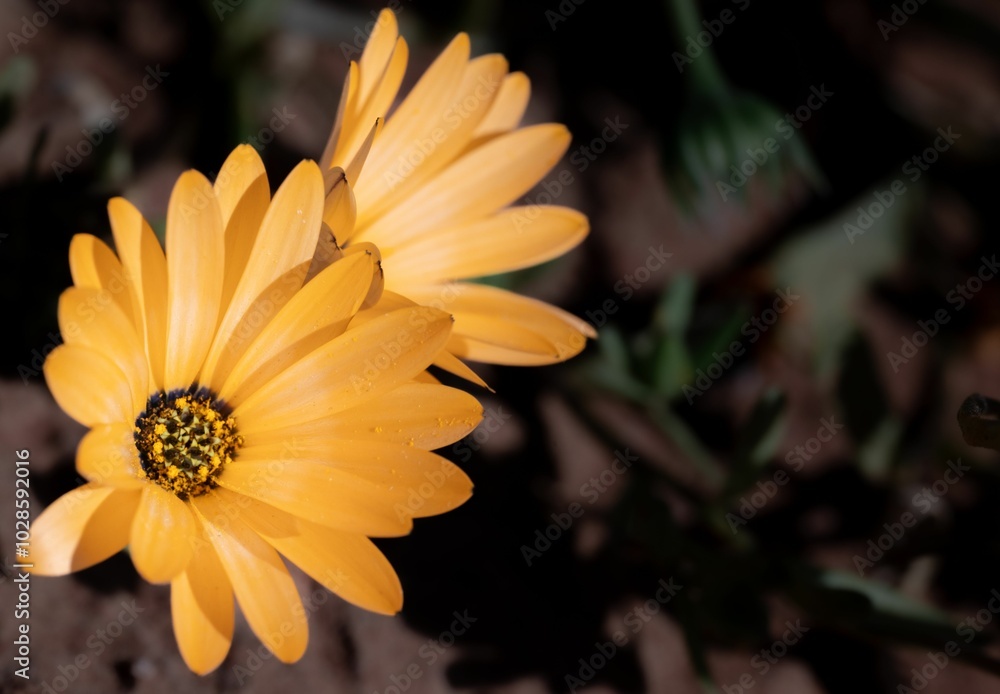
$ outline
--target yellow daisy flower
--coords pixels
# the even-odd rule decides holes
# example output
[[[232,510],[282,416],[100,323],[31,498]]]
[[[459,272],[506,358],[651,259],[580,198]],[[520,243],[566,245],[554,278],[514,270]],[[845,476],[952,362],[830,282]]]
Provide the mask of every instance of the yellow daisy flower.
[[[344,215],[341,206],[328,203],[327,214],[340,247],[369,241],[379,247],[386,272],[386,306],[406,305],[401,296],[420,304],[444,308],[455,317],[455,326],[439,366],[478,381],[458,359],[510,365],[544,365],[564,360],[580,352],[596,331],[586,322],[546,303],[490,286],[460,281],[529,267],[559,257],[580,243],[589,231],[588,218],[573,209],[549,204],[510,205],[536,185],[564,154],[570,142],[570,132],[561,124],[544,124],[518,128],[529,98],[529,79],[521,72],[508,73],[508,62],[498,53],[470,59],[469,36],[459,33],[383,123],[382,119],[395,101],[407,63],[408,50],[392,11],[382,10],[359,61],[351,63],[336,121],[320,164],[331,181],[344,172],[356,198],[352,224],[333,225],[333,214]],[[540,191],[539,201],[551,202],[552,195]]]
[[[393,614],[402,607],[402,590],[395,572],[368,537],[405,535],[413,519],[452,510],[471,496],[471,482],[459,468],[429,451],[467,435],[481,420],[482,406],[467,393],[421,380],[424,371],[449,338],[452,320],[446,313],[429,307],[405,308],[353,326],[350,320],[378,294],[379,262],[370,252],[351,252],[321,270],[311,262],[321,230],[326,192],[321,171],[313,161],[300,163],[272,198],[263,165],[253,148],[242,145],[229,156],[214,185],[194,170],[182,174],[174,188],[168,206],[165,253],[143,216],[124,199],[113,199],[108,207],[117,254],[95,236],[77,235],[71,243],[70,262],[74,284],[59,300],[59,322],[65,342],[48,356],[43,372],[56,401],[70,416],[90,428],[77,450],[77,470],[89,482],[58,499],[33,523],[30,560],[36,575],[63,575],[98,563],[128,546],[137,571],[151,583],[170,583],[173,622],[181,653],[190,668],[201,675],[218,667],[231,646],[235,598],[255,634],[285,663],[300,659],[307,645],[306,613],[281,555],[345,600],[378,613]],[[347,196],[346,185],[337,185],[331,196]]]

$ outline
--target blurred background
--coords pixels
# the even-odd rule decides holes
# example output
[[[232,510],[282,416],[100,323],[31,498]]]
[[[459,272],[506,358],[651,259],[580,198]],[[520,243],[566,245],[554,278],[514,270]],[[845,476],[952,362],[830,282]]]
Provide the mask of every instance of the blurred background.
[[[778,4],[747,0],[636,2],[566,0],[528,3],[392,0],[411,53],[409,85],[458,30],[471,33],[474,54],[500,51],[533,81],[526,122],[564,121],[575,135],[569,152],[524,204],[553,200],[588,213],[593,231],[580,248],[542,267],[485,280],[551,301],[594,324],[601,338],[570,363],[542,369],[480,368],[496,394],[480,391],[487,417],[477,431],[445,451],[477,484],[473,499],[451,514],[419,521],[410,537],[377,541],[399,572],[407,599],[400,617],[385,618],[351,607],[296,572],[310,619],[310,649],[295,667],[275,662],[241,621],[227,662],[203,679],[186,670],[173,639],[167,588],[145,584],[124,554],[71,577],[31,582],[32,681],[13,675],[13,464],[4,473],[0,644],[3,692],[538,692],[819,693],[996,691],[1000,682],[1000,482],[995,451],[965,444],[955,414],[971,393],[1000,397],[1000,269],[995,259],[1000,153],[1000,4],[986,0],[844,0]],[[56,298],[70,282],[67,255],[70,236],[83,231],[111,239],[105,202],[123,194],[161,231],[169,193],[178,173],[192,166],[212,176],[235,144],[248,141],[262,153],[273,186],[302,158],[319,158],[337,110],[344,74],[383,4],[309,0],[5,0],[0,9],[0,284],[7,327],[0,342],[0,440],[8,463],[17,449],[30,449],[34,512],[78,484],[72,457],[83,430],[57,409],[39,374],[44,355],[59,343]],[[121,622],[123,606],[135,605],[137,619]]]

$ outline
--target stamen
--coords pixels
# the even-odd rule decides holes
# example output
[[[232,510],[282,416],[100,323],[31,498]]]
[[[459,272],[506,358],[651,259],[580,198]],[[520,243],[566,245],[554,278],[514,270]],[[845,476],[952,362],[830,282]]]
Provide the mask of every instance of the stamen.
[[[174,391],[168,394],[158,393],[149,398],[146,409],[136,420],[134,436],[142,468],[147,478],[184,500],[193,496],[198,496],[217,486],[216,479],[226,464],[232,461],[243,440],[237,431],[234,419],[226,413],[224,406],[206,389],[189,391]]]

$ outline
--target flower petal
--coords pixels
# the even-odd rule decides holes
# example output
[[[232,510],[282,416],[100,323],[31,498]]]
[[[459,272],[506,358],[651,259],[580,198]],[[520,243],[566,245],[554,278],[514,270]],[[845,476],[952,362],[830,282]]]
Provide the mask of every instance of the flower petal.
[[[218,555],[209,543],[201,542],[187,569],[171,582],[171,609],[174,631],[182,657],[190,669],[198,675],[204,675],[216,669],[223,661],[231,646],[234,627],[234,601],[233,590]]]
[[[233,333],[253,304],[270,285],[295,267],[310,260],[316,248],[321,226],[324,202],[323,178],[317,165],[311,161],[304,161],[293,170],[278,190],[267,211],[238,285],[219,325],[215,339],[206,359],[201,379],[202,383],[215,382],[214,372]]]
[[[446,313],[425,307],[398,310],[355,327],[309,354],[264,385],[236,407],[233,414],[243,431],[265,431],[329,416],[381,395],[410,380],[429,365],[446,341],[451,328],[451,318]]]
[[[459,158],[408,198],[375,219],[366,218],[359,199],[358,230],[354,239],[370,241],[386,248],[398,246],[405,240],[419,237],[433,229],[467,224],[494,213],[528,191],[556,164],[569,145],[571,135],[563,125],[543,124],[520,129],[494,139]],[[379,170],[372,160],[376,152],[374,146],[365,170]],[[387,131],[394,120],[385,126]]]
[[[515,72],[507,75],[489,111],[477,126],[473,135],[473,146],[481,140],[485,140],[507,132],[516,128],[521,122],[530,97],[530,79],[522,72]]]
[[[138,413],[133,408],[134,398],[127,377],[110,359],[94,349],[81,346],[64,344],[59,346],[50,353],[43,366],[46,381],[56,401],[67,414],[85,426],[133,421]]]
[[[407,442],[403,445],[378,441],[359,441],[339,440],[326,435],[304,436],[293,433],[285,442],[244,449],[239,460],[228,468],[219,481],[222,485],[321,524],[375,536],[389,536],[408,533],[410,518],[437,515],[452,510],[466,501],[472,493],[472,482],[462,470],[444,458]],[[340,516],[356,505],[364,516],[346,521]],[[371,524],[380,521],[392,522],[374,531]],[[329,512],[325,507],[337,507]]]
[[[456,283],[448,307],[455,317],[455,328],[447,349],[459,357],[470,360],[515,365],[540,365],[563,361],[579,353],[586,345],[586,337],[596,337],[596,333],[589,323],[544,302],[490,286],[467,283]],[[422,303],[434,300],[440,292],[440,286],[408,290],[408,297]],[[548,352],[540,346],[545,343],[552,346]]]
[[[308,644],[308,628],[305,611],[294,583],[278,553],[245,523],[239,510],[235,510],[216,494],[210,493],[195,498],[192,504],[204,525],[228,577],[240,607],[254,633],[282,662],[291,663],[301,658]]]
[[[360,534],[340,531],[296,517],[259,502],[252,502],[245,517],[250,525],[276,549],[289,560],[322,585],[349,602],[377,613],[391,615],[401,610],[403,597],[401,584],[390,563],[368,538]]]
[[[86,480],[108,486],[128,489],[137,489],[147,485],[137,452],[132,424],[120,422],[93,427],[83,438],[77,448],[76,459],[76,469]]]
[[[444,280],[454,280],[486,276],[530,267],[560,256],[577,246],[588,233],[589,225],[586,215],[565,207],[515,207],[506,209],[492,217],[463,226],[430,231],[423,236],[395,249],[387,258],[386,265],[389,287],[404,294],[407,286],[432,284]]]
[[[121,257],[123,269],[131,280],[129,284],[138,335],[142,338],[153,383],[158,390],[162,386],[166,356],[167,306],[167,292],[168,280],[165,255],[155,234],[140,212],[129,202],[121,198],[113,198],[108,205],[108,212],[118,252]]]
[[[256,499],[292,514],[309,518],[322,525],[373,536],[389,537],[406,535],[412,530],[411,518],[394,512],[393,505],[398,499],[382,494],[380,489],[357,476],[318,461],[302,459],[295,448],[296,443],[292,440],[290,452],[271,457],[253,458],[243,455],[227,467],[218,480],[220,487],[250,498]]]
[[[70,268],[74,284],[79,287],[102,289],[107,289],[111,295],[121,308],[125,315],[132,319],[134,314],[129,283],[118,258],[106,243],[91,234],[75,234],[71,240],[69,255]]]
[[[120,490],[95,484],[86,484],[63,495],[31,523],[32,534],[29,558],[24,562],[34,564],[31,572],[38,575],[60,576],[87,568],[112,556],[125,547],[129,538],[129,527],[141,496],[139,490]]]
[[[357,312],[368,293],[376,267],[376,257],[371,254],[360,253],[343,257],[322,271],[291,298],[261,331],[231,371],[224,386],[219,390],[219,397],[233,405],[237,404],[283,370],[310,352],[343,333],[350,318]]]
[[[379,398],[362,403],[331,418],[320,419],[308,424],[295,424],[291,428],[269,432],[246,431],[244,449],[251,449],[256,446],[279,444],[285,441],[317,437],[334,445],[333,440],[366,441],[411,445],[427,450],[432,450],[455,442],[473,430],[482,419],[483,409],[478,400],[464,391],[444,386],[420,383],[405,383]]]
[[[248,145],[239,145],[228,157],[214,183],[214,190],[218,198],[225,236],[225,268],[220,306],[220,319],[225,313],[243,273],[270,201],[270,189],[264,165],[255,149]]]
[[[167,359],[164,370],[164,390],[190,387],[195,381],[212,341],[219,313],[222,289],[225,245],[219,204],[210,183],[199,172],[187,171],[178,180],[171,195],[167,217],[166,247],[168,280],[167,330]]]
[[[131,525],[130,551],[134,565],[141,576],[151,583],[167,583],[174,579],[186,568],[191,557],[196,529],[195,520],[186,503],[156,484],[146,484],[136,513]]]
[[[130,318],[126,316],[107,290],[91,288],[70,287],[60,296],[58,308],[59,325],[66,344],[81,346],[97,351],[119,366],[126,378],[133,396],[132,408],[136,413],[144,409],[149,393],[149,366],[143,346]]]

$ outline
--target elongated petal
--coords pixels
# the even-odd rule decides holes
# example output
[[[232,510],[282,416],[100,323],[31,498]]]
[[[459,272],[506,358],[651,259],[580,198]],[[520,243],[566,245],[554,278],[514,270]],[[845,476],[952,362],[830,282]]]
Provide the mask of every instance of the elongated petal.
[[[530,81],[524,73],[520,72],[509,73],[505,78],[497,96],[485,118],[480,121],[473,135],[474,139],[487,139],[507,132],[516,128],[521,122],[530,97]]]
[[[193,506],[205,526],[213,546],[218,554],[242,611],[255,634],[283,663],[296,662],[304,654],[308,641],[308,627],[304,609],[294,583],[278,553],[245,523],[240,513],[232,514],[214,493],[209,493],[193,499]]]
[[[586,337],[596,337],[596,333],[591,325],[568,313],[546,303],[497,288],[469,283],[456,283],[448,308],[455,317],[455,330],[447,348],[459,357],[472,360],[515,365],[538,365],[559,362],[578,354],[586,345]],[[432,287],[409,290],[409,297],[419,302],[433,301],[440,289]],[[548,351],[542,348],[543,342],[552,346]]]
[[[358,231],[355,238],[390,247],[438,228],[463,225],[492,214],[529,190],[554,166],[569,145],[570,135],[563,125],[544,124],[524,128],[496,138],[459,158],[425,185],[419,191],[376,219],[367,220],[359,206]],[[373,168],[374,147],[365,171]]]
[[[488,218],[465,226],[431,231],[397,249],[386,264],[389,287],[404,293],[407,286],[432,284],[441,281],[487,276],[534,266],[560,256],[579,244],[588,233],[589,225],[586,216],[574,210],[562,207],[513,207]]]
[[[121,263],[115,254],[106,243],[91,234],[75,234],[71,240],[69,255],[70,268],[74,284],[79,287],[102,289],[107,289],[126,315],[132,319],[134,315],[131,296],[130,281],[124,272]]]
[[[371,254],[360,253],[345,256],[322,271],[290,299],[259,334],[230,373],[219,393],[221,398],[235,405],[283,370],[307,354],[343,332],[349,319],[358,311],[369,290],[376,267],[376,257]]]
[[[467,64],[454,92],[450,96],[450,103],[428,107],[419,136],[405,142],[388,163],[374,175],[361,175],[355,188],[363,225],[369,219],[377,217],[419,190],[423,185],[452,161],[468,144],[476,127],[489,110],[500,89],[507,71],[507,62],[500,54],[477,57]],[[396,123],[395,119],[384,127],[387,132]],[[376,159],[370,165],[377,166]]]
[[[231,646],[234,627],[234,599],[233,590],[220,560],[211,543],[201,542],[187,569],[171,582],[171,609],[174,631],[181,654],[189,668],[198,675],[203,675],[216,669],[223,661]]]
[[[113,198],[107,206],[117,249],[124,269],[130,279],[129,284],[137,334],[141,336],[147,355],[149,372],[156,387],[162,388],[166,355],[167,305],[167,273],[165,256],[159,242],[151,228],[138,210],[129,202],[121,198]]]
[[[466,501],[472,493],[472,483],[462,470],[442,457],[413,445],[368,441],[346,441],[319,434],[315,436],[294,436],[287,442],[245,449],[238,462],[230,467],[219,482],[225,486],[321,524],[371,535],[392,535],[407,532],[410,518],[437,515],[452,510]],[[324,510],[326,506],[337,507],[347,505],[360,516],[347,525],[341,516],[346,509]],[[378,531],[372,529],[369,524],[391,519],[391,523]],[[316,502],[304,500],[311,490]],[[295,454],[285,453],[290,445]]]
[[[418,383],[403,384],[377,399],[365,402],[328,419],[317,420],[308,424],[297,424],[288,429],[269,432],[248,431],[245,435],[245,449],[250,450],[256,446],[277,445],[313,437],[327,441],[332,448],[334,440],[366,441],[412,445],[427,450],[432,450],[455,442],[473,430],[482,419],[483,408],[477,399],[465,392],[454,388]]]
[[[140,498],[139,490],[120,490],[95,484],[86,484],[63,495],[44,511],[31,525],[30,557],[24,563],[33,563],[32,574],[58,576],[87,568],[108,558],[125,547],[129,538],[129,528]]]
[[[126,316],[107,290],[89,288],[71,287],[64,291],[59,300],[58,314],[60,329],[66,344],[82,346],[97,351],[119,366],[126,378],[133,396],[132,408],[136,413],[143,409],[149,394],[149,367],[143,346],[131,320]]]
[[[398,500],[382,494],[378,487],[357,476],[318,461],[301,459],[297,452],[282,458],[254,459],[244,456],[228,466],[219,479],[220,486],[231,491],[266,503],[290,513],[310,518],[323,525],[373,536],[390,537],[408,534],[413,527],[409,517],[394,512],[392,504]]]
[[[133,408],[134,397],[127,377],[110,359],[94,349],[81,346],[63,344],[50,353],[43,366],[46,381],[56,401],[64,411],[77,421],[87,426],[133,421],[138,413]]]
[[[247,522],[279,552],[327,589],[353,604],[378,613],[392,615],[402,608],[402,587],[396,574],[389,562],[366,536],[359,534],[340,531],[293,516],[262,503],[253,502],[246,515]]]
[[[93,428],[83,437],[77,449],[76,458],[76,466],[78,471],[86,480],[108,486],[129,489],[137,489],[149,484],[144,476],[136,448],[132,423],[119,423],[100,425]]]
[[[219,312],[222,290],[225,245],[220,210],[211,184],[200,173],[189,171],[181,175],[173,190],[168,208],[166,246],[168,277],[167,334],[167,359],[164,371],[164,389],[186,388],[194,382],[211,344]]]
[[[279,188],[267,211],[242,275],[224,316],[220,322],[215,340],[205,361],[201,382],[214,382],[214,371],[234,331],[258,297],[275,281],[297,266],[309,262],[315,250],[322,221],[324,198],[323,178],[317,165],[310,161],[304,161],[297,166]]]
[[[195,520],[187,504],[155,484],[146,484],[142,491],[142,496],[131,526],[130,547],[133,562],[140,575],[151,583],[166,583],[177,577],[187,566],[192,554],[193,540],[196,530]]]
[[[252,394],[233,411],[243,429],[264,431],[330,416],[385,393],[412,378],[427,367],[446,341],[451,328],[451,319],[447,314],[427,307],[398,310],[349,330],[297,362]]]
[[[220,318],[224,316],[244,271],[270,202],[270,188],[264,167],[255,149],[248,145],[241,145],[232,152],[224,164],[214,184],[214,189],[218,197],[225,235],[225,269],[220,306]]]
[[[373,146],[357,186],[363,186],[365,178],[381,176],[383,172],[390,171],[398,156],[424,137],[428,118],[435,119],[448,108],[461,81],[469,58],[470,44],[467,34],[458,34],[421,77],[387,122]]]

